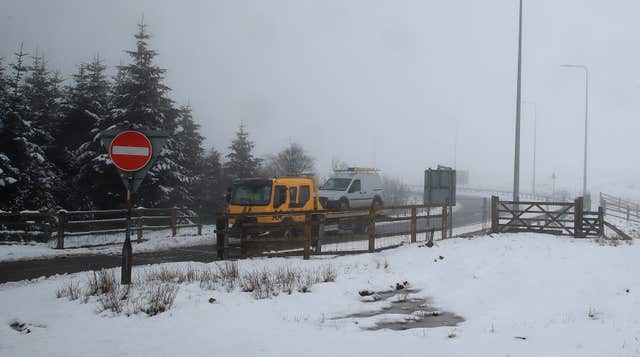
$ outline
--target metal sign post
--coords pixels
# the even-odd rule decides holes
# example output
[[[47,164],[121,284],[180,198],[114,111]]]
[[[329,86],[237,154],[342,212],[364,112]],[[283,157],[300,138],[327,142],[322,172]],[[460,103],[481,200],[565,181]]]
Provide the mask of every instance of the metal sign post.
[[[122,251],[121,284],[131,284],[132,260],[131,231],[132,201],[132,195],[137,191],[145,176],[157,158],[168,137],[167,133],[139,130],[129,130],[123,131],[109,130],[100,133],[100,138],[104,147],[108,149],[111,160],[120,172],[120,176],[127,192],[126,198],[127,206],[126,228],[125,239]]]

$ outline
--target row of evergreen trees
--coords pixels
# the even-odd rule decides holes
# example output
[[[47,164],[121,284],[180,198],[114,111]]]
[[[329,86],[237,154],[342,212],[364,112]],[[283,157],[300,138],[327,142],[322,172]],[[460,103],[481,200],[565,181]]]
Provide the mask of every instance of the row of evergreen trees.
[[[50,71],[43,55],[30,56],[20,48],[9,66],[0,61],[0,210],[97,209],[117,208],[124,206],[124,189],[116,171],[100,142],[99,133],[107,128],[160,130],[168,132],[170,136],[156,163],[148,174],[138,192],[136,204],[149,207],[162,206],[201,207],[208,210],[219,210],[223,204],[223,192],[233,178],[255,176],[262,162],[252,154],[253,145],[242,125],[224,162],[215,149],[203,150],[203,138],[188,106],[178,106],[169,96],[170,89],[164,84],[165,70],[153,63],[157,53],[149,47],[149,35],[145,24],[138,24],[135,49],[126,52],[130,57],[129,63],[118,66],[116,76],[110,78],[103,60],[97,56],[89,63],[82,63],[72,78],[71,84],[65,86],[59,73]]]

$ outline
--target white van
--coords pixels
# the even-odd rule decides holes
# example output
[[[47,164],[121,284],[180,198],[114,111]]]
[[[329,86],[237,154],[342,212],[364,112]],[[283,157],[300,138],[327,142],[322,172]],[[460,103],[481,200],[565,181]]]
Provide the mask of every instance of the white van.
[[[373,206],[383,206],[383,188],[381,176],[378,169],[353,167],[343,170],[335,170],[333,175],[321,186],[319,191],[321,204],[328,209],[338,208],[342,209],[353,208],[367,208]]]

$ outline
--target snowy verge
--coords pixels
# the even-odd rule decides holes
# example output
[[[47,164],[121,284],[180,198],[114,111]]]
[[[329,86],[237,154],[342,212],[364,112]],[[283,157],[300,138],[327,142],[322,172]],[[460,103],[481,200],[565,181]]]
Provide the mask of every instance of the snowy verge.
[[[251,294],[234,287],[210,290],[193,283],[181,283],[171,310],[152,317],[143,314],[110,316],[97,312],[94,304],[55,298],[55,291],[69,279],[86,280],[86,272],[35,281],[0,285],[0,339],[4,356],[103,356],[120,355],[143,356],[172,355],[209,356],[214,349],[217,355],[250,356],[325,356],[333,355],[402,356],[435,355],[458,356],[614,356],[637,355],[640,345],[637,337],[640,330],[640,282],[636,276],[640,266],[640,246],[634,244],[602,245],[590,239],[577,239],[536,234],[500,234],[472,239],[453,239],[437,242],[432,249],[413,245],[378,253],[339,257],[320,257],[305,261],[299,258],[252,259],[237,261],[239,271],[259,271],[281,266],[310,270],[330,263],[338,273],[335,282],[314,284],[308,293],[295,292],[258,300]],[[368,318],[347,317],[384,308],[390,301],[368,301],[358,291],[385,291],[406,280],[414,291],[409,297],[424,298],[441,311],[450,311],[466,319],[456,327],[419,328],[402,331],[383,330],[371,331],[364,328],[380,322],[410,320],[403,314],[385,314]],[[212,267],[216,263],[174,263],[161,265],[167,267]],[[8,325],[17,321],[30,327],[30,333],[19,332]],[[155,267],[134,267],[134,274],[140,274]]]

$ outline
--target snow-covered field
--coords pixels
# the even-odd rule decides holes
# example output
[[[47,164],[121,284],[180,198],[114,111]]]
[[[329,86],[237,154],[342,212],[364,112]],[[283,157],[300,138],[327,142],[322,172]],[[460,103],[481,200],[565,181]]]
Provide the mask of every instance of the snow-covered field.
[[[448,356],[640,356],[640,258],[640,246],[624,243],[615,246],[598,243],[590,239],[578,239],[532,234],[504,234],[471,239],[453,239],[440,242],[432,249],[413,245],[374,254],[316,258],[306,262],[298,258],[258,259],[238,261],[240,273],[282,267],[307,269],[330,265],[338,272],[335,282],[314,284],[308,293],[296,292],[259,300],[237,288],[202,289],[198,283],[181,284],[172,309],[153,317],[142,314],[130,316],[97,313],[94,299],[85,304],[55,297],[56,290],[68,280],[85,281],[86,273],[62,276],[31,282],[11,283],[0,285],[0,354],[4,356],[213,356]],[[400,321],[408,317],[400,314],[342,318],[351,314],[381,309],[402,298],[427,297],[434,308],[460,315],[466,320],[455,327],[418,328],[401,331],[366,329],[382,321]],[[399,295],[378,301],[358,295],[360,290],[379,291],[393,289],[397,283],[405,281],[416,291],[408,296]],[[213,264],[179,263],[164,266],[185,269],[187,264],[198,268],[213,267]],[[14,321],[25,323],[31,333],[19,332],[9,326]],[[148,268],[135,267],[134,272],[139,273]]]
[[[48,258],[63,256],[94,254],[120,254],[123,245],[117,243],[124,242],[124,233],[94,237],[74,237],[75,241],[69,243],[66,247],[80,246],[84,244],[112,244],[101,246],[82,248],[69,248],[62,250],[53,249],[55,242],[45,243],[12,244],[0,245],[0,262],[29,259]],[[215,227],[205,225],[201,236],[197,235],[196,228],[181,229],[176,237],[171,237],[170,229],[150,232],[145,232],[144,241],[137,243],[135,233],[132,237],[132,247],[134,253],[165,250],[172,248],[214,243],[215,239],[213,231]]]

